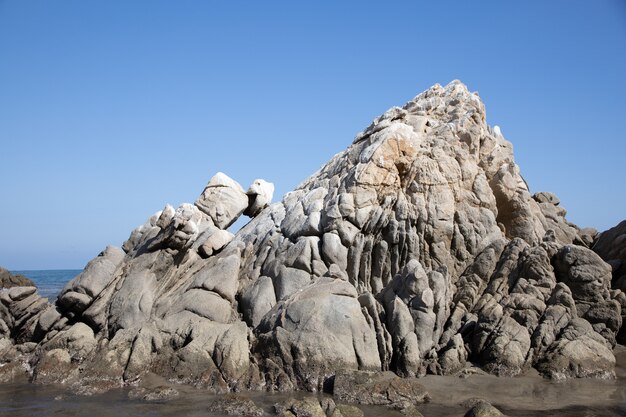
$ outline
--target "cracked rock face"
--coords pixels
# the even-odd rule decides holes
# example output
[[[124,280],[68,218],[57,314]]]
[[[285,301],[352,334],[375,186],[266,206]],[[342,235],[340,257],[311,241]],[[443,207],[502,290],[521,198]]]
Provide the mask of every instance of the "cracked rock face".
[[[592,249],[605,261],[610,265],[612,273],[612,296],[620,303],[622,312],[622,322],[626,319],[626,287],[626,220],[620,223],[616,226],[600,234],[593,243]],[[617,340],[621,343],[626,343],[626,326],[622,326],[617,336]]]
[[[514,161],[512,147],[497,129],[487,125],[484,106],[477,95],[456,80],[445,87],[436,85],[401,107],[391,108],[355,138],[354,142],[278,203],[270,204],[274,185],[257,179],[247,191],[221,172],[214,176],[194,205],[167,206],[131,233],[121,250],[110,247],[89,263],[84,272],[67,285],[54,306],[39,298],[33,288],[13,289],[0,294],[0,335],[15,361],[29,361],[36,379],[45,380],[46,370],[57,364],[65,383],[104,389],[116,384],[134,382],[147,372],[220,392],[241,389],[323,389],[338,372],[392,371],[401,376],[457,373],[470,361],[497,375],[518,375],[533,367],[549,377],[612,377],[615,360],[611,350],[621,334],[626,298],[615,282],[621,282],[620,262],[604,263],[615,255],[599,248],[624,245],[623,234],[606,234],[613,244],[595,243],[595,232],[568,223],[558,198],[550,193],[531,194]],[[242,213],[254,218],[234,235],[226,230]]]

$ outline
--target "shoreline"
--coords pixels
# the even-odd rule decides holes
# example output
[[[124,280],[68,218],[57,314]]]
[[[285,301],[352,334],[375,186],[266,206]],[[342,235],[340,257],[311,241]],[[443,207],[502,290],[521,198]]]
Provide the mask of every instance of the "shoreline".
[[[616,378],[608,380],[586,378],[555,381],[544,378],[532,369],[523,376],[513,377],[502,377],[486,374],[473,374],[465,376],[449,376],[427,375],[418,379],[430,395],[430,401],[415,407],[424,417],[437,416],[463,416],[477,398],[484,399],[510,417],[547,414],[556,417],[573,415],[616,416],[622,415],[626,410],[626,346],[617,345],[614,351],[616,358]],[[282,392],[245,391],[239,393],[211,394],[204,389],[182,384],[170,383],[155,375],[151,375],[140,382],[137,386],[151,388],[167,386],[175,389],[179,393],[171,400],[149,401],[129,398],[137,387],[129,386],[90,396],[78,395],[70,391],[69,387],[58,384],[41,385],[27,382],[0,383],[0,413],[6,413],[16,417],[31,417],[36,410],[37,416],[70,415],[74,412],[87,413],[94,416],[133,415],[172,416],[183,414],[187,416],[220,416],[225,414],[207,412],[208,405],[215,400],[234,396],[251,400],[264,411],[267,416],[276,415],[273,411],[273,405],[294,398],[332,398],[331,394],[300,391]],[[381,406],[357,405],[367,417],[372,416],[398,417],[403,415],[400,411]]]

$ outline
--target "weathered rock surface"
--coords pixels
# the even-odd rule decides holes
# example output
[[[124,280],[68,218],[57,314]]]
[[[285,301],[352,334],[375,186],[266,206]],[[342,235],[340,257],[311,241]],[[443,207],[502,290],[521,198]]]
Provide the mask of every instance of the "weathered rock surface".
[[[264,415],[264,411],[251,400],[234,394],[227,394],[213,400],[209,403],[208,410],[209,412],[218,413],[240,417],[260,417]]]
[[[606,262],[610,265],[612,273],[612,279],[613,297],[620,303],[622,311],[622,322],[626,321],[626,223],[626,219],[616,226],[604,232],[597,236],[593,244],[592,249]],[[626,326],[622,326],[617,336],[617,340],[621,343],[626,343]]]
[[[220,172],[212,178],[194,205],[167,206],[133,231],[120,250],[109,246],[67,285],[54,305],[39,297],[32,286],[0,291],[0,338],[7,353],[0,374],[6,380],[26,368],[35,382],[62,382],[91,392],[135,382],[148,373],[218,392],[246,389],[288,390],[295,389],[322,390],[334,384],[336,396],[366,396],[401,402],[427,398],[413,377],[427,373],[454,374],[471,362],[496,375],[518,375],[533,367],[550,377],[612,377],[614,364],[612,348],[622,335],[626,297],[621,290],[625,225],[600,235],[567,222],[558,198],[550,193],[531,193],[514,161],[512,147],[496,128],[488,127],[483,103],[457,80],[444,87],[437,85],[400,107],[394,107],[375,120],[354,142],[278,203],[270,204],[274,186],[256,179],[246,194],[240,185]],[[254,218],[234,235],[226,230],[243,213]]]
[[[220,172],[215,175],[209,182],[202,194],[197,200],[195,204],[202,212],[208,214],[217,228],[226,229],[248,208],[248,198],[241,185],[224,174]]]
[[[128,395],[129,399],[134,400],[140,400],[154,402],[163,402],[171,400],[177,398],[180,394],[177,390],[171,387],[165,386],[160,386],[149,389],[142,387],[131,390]]]
[[[105,250],[87,264],[84,270],[76,277],[66,284],[58,296],[57,305],[70,318],[85,311],[92,303],[94,298],[99,295],[110,282],[113,277],[114,271],[124,258],[125,254],[123,250],[109,245]]]
[[[336,400],[366,405],[384,405],[399,409],[429,401],[429,395],[416,378],[401,378],[391,372],[339,371],[334,379],[333,394]]]
[[[28,278],[22,275],[18,274],[12,274],[7,270],[1,267],[0,268],[0,288],[10,288],[18,286],[35,286],[35,284]]]
[[[281,403],[276,404],[274,407],[276,414],[281,417],[327,417],[327,416],[320,402],[317,398],[306,397],[302,399],[291,399]]]
[[[502,413],[496,408],[487,402],[483,401],[480,401],[468,411],[465,415],[465,417],[507,417]]]
[[[246,193],[249,199],[249,203],[247,208],[244,212],[244,215],[251,217],[258,215],[260,211],[267,207],[271,203],[274,192],[274,186],[273,184],[262,179],[256,179],[251,185]]]

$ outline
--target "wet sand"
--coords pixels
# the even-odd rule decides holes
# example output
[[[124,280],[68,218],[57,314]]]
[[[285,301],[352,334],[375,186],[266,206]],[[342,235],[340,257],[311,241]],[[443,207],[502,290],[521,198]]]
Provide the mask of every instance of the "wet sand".
[[[418,408],[426,416],[462,416],[467,409],[458,404],[474,397],[485,399],[510,416],[626,416],[626,347],[618,346],[615,351],[617,361],[616,374],[617,378],[613,380],[583,379],[574,379],[558,382],[544,379],[532,371],[521,377],[513,378],[500,378],[489,375],[473,375],[466,378],[456,378],[436,376],[427,376],[421,381],[433,397],[431,403]]]
[[[613,380],[579,379],[557,382],[546,380],[533,373],[518,378],[500,378],[488,375],[471,375],[463,378],[457,377],[426,376],[420,380],[430,393],[432,400],[418,408],[425,417],[462,417],[468,408],[460,404],[471,398],[481,398],[490,402],[510,416],[559,416],[609,417],[626,416],[626,347],[618,346],[615,352],[618,364],[616,370],[617,378]],[[157,417],[190,416],[217,417],[222,415],[207,412],[208,403],[214,396],[190,387],[175,386],[181,393],[180,397],[165,403],[152,403],[128,399],[128,389],[115,390],[106,394],[89,397],[75,396],[60,386],[39,386],[25,383],[0,385],[0,415],[17,417],[86,416],[102,417],[135,416]],[[300,397],[312,394],[307,393],[285,394],[271,394],[254,392],[243,394],[252,399],[270,415],[274,404],[290,397]],[[381,407],[362,406],[366,416],[400,417],[402,413]]]

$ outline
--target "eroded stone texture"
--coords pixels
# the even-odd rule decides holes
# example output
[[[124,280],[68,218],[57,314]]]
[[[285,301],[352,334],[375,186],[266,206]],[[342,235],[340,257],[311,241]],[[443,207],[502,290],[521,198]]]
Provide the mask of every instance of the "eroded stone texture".
[[[241,185],[221,172],[212,177],[202,194],[197,200],[195,204],[200,210],[210,216],[216,226],[221,229],[226,229],[248,208],[248,198]]]
[[[272,200],[274,191],[274,184],[261,179],[256,179],[250,186],[246,193],[249,199],[249,203],[247,208],[243,213],[249,217],[253,217],[259,214],[261,210],[262,210],[270,204]]]
[[[592,244],[588,245],[595,252],[606,262],[610,265],[612,272],[612,278],[613,298],[620,303],[622,311],[622,323],[626,322],[626,220],[620,223],[616,226],[596,236]],[[620,343],[626,343],[626,326],[622,326],[616,337]]]
[[[21,360],[30,362],[33,380],[66,383],[87,394],[138,381],[148,372],[217,392],[244,389],[327,389],[346,375],[379,382],[380,396],[399,400],[415,394],[414,380],[401,380],[384,370],[411,377],[426,373],[455,374],[472,362],[497,375],[519,375],[534,367],[548,377],[612,377],[614,360],[611,348],[620,338],[626,301],[622,286],[623,225],[597,237],[595,231],[570,225],[556,195],[544,192],[532,195],[514,160],[511,145],[496,128],[488,127],[483,102],[457,80],[444,87],[438,85],[377,118],[351,145],[277,203],[271,204],[273,185],[256,179],[246,194],[237,182],[218,172],[194,204],[167,205],[132,232],[122,249],[108,248],[65,288],[54,306],[39,297],[32,286],[0,291],[0,342],[9,364],[0,369],[12,378]],[[234,235],[226,230],[243,212],[254,218]],[[300,405],[292,404],[283,411],[294,414]]]
[[[10,288],[18,286],[33,286],[35,285],[31,280],[26,277],[22,275],[17,274],[17,275],[12,274],[7,270],[1,267],[0,268],[0,288]]]

